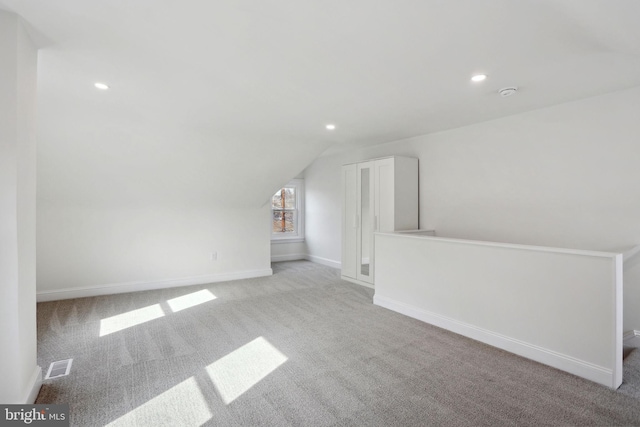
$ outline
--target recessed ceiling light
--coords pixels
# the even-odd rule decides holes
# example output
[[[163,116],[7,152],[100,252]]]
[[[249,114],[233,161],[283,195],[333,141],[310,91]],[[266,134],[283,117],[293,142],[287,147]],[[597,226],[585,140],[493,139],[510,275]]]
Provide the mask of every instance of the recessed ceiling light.
[[[326,127],[327,130],[335,130],[336,128],[337,127],[333,124],[327,124]]]
[[[471,80],[474,82],[479,82],[483,81],[488,77],[484,74],[479,74],[472,76]]]
[[[106,90],[110,88],[109,87],[107,84],[99,82],[98,82],[94,84],[95,87],[102,90]]]

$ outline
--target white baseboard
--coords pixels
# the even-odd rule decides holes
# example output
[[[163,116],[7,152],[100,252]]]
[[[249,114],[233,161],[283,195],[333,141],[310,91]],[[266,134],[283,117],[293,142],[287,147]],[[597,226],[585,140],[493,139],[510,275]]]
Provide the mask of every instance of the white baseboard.
[[[615,376],[613,370],[584,361],[515,339],[472,325],[449,318],[376,294],[374,298],[374,304],[456,333],[524,357],[553,367],[587,379],[611,388],[616,389],[621,384],[615,384]]]
[[[185,286],[198,285],[219,282],[267,276],[273,275],[272,268],[267,269],[251,270],[218,274],[198,276],[176,279],[172,279],[148,282],[133,282],[109,284],[75,288],[68,288],[50,291],[45,291],[37,292],[37,301],[41,302],[106,295],[160,289]]]
[[[272,255],[271,258],[271,262],[296,261],[297,260],[306,260],[308,255],[304,254],[287,254],[285,255]]]
[[[366,287],[373,289],[375,289],[375,286],[372,284],[355,279],[342,275],[341,274],[341,279],[353,283]]]
[[[320,257],[311,255],[306,255],[306,259],[313,262],[324,265],[334,268],[339,269],[341,268],[341,262],[332,260],[325,258]]]
[[[298,253],[298,254],[275,255],[271,256],[271,261],[274,262],[290,261],[301,260],[306,260],[334,268],[341,269],[341,262],[335,261],[329,259],[311,255]]]
[[[39,393],[40,389],[42,385],[42,370],[40,366],[36,366],[36,367],[32,376],[29,383],[30,385],[28,394],[25,397],[23,401],[24,404],[34,404]]]

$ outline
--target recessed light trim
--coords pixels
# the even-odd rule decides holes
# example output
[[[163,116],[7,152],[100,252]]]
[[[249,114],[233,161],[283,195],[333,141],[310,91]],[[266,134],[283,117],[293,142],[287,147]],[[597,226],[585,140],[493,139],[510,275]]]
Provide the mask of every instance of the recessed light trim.
[[[476,82],[481,82],[487,79],[487,75],[483,74],[476,74],[471,77],[471,81]]]
[[[511,96],[515,94],[517,92],[518,88],[514,86],[515,87],[508,87],[500,89],[498,92],[500,96],[505,97]]]
[[[97,88],[101,90],[108,90],[109,88],[110,87],[106,84],[101,82],[97,82],[93,85]]]
[[[337,127],[333,124],[328,124],[325,126],[327,130],[335,130],[336,128]]]

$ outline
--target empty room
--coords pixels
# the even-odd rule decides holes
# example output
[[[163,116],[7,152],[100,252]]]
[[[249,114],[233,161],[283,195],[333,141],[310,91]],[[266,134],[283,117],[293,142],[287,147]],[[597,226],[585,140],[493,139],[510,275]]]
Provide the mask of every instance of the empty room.
[[[284,1],[0,0],[0,413],[0,425],[143,426],[197,426],[640,425],[640,3],[629,0]]]

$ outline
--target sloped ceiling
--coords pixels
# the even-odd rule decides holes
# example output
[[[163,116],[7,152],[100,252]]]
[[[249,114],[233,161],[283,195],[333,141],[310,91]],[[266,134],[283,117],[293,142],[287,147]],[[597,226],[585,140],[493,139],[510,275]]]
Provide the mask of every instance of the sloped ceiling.
[[[528,0],[304,1],[106,0],[0,0],[0,7],[21,15],[41,49],[39,59],[39,197],[63,203],[111,204],[196,203],[213,200],[232,206],[260,206],[280,186],[320,155],[366,144],[376,144],[464,125],[599,94],[640,85],[640,2],[633,0]],[[519,86],[517,95],[501,99],[496,90],[506,86]],[[475,84],[468,79],[479,71],[488,75],[486,82]],[[101,92],[92,86],[97,81],[108,83],[112,89]],[[324,130],[327,123],[336,123],[336,131]]]

